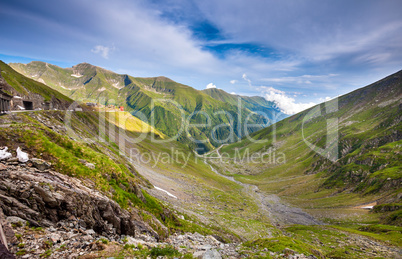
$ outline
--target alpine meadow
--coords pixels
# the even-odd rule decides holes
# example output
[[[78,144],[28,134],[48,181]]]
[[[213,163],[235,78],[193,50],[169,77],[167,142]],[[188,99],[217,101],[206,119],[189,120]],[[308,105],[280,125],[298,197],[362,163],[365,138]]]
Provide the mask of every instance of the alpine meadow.
[[[23,258],[193,258],[211,259],[232,258],[281,258],[296,259],[341,258],[402,258],[402,33],[401,2],[397,0],[341,1],[201,1],[184,0],[154,1],[28,1],[0,2],[2,40],[0,44],[0,259]]]

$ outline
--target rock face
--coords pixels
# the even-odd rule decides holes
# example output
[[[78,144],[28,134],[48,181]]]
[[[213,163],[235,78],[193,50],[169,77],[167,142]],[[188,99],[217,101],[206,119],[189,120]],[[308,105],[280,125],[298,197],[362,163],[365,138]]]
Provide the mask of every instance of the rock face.
[[[135,235],[135,233],[147,233],[158,239],[158,235],[147,223],[143,222],[137,211],[133,209],[129,212],[123,209],[115,202],[102,194],[83,185],[80,180],[63,175],[53,171],[41,171],[35,168],[29,168],[18,165],[12,165],[11,163],[6,165],[6,170],[0,171],[0,207],[6,216],[15,216],[28,221],[31,226],[44,227],[56,226],[57,222],[71,222],[71,224],[78,224],[77,228],[92,229],[96,232],[103,235]]]
[[[0,223],[2,227],[3,232],[8,243],[11,243],[16,241],[15,235],[13,230],[12,227],[4,214],[2,209],[0,207]]]
[[[15,258],[7,249],[4,245],[0,243],[0,258],[5,259],[13,259]]]

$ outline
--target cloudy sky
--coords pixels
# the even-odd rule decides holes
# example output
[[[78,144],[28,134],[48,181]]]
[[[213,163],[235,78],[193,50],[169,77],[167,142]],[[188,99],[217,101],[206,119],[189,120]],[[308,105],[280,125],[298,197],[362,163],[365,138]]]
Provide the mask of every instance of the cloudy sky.
[[[0,59],[6,62],[28,62],[32,60],[42,60],[64,67],[69,67],[82,62],[86,62],[106,68],[119,73],[127,73],[134,76],[156,76],[163,75],[198,89],[217,87],[232,93],[247,95],[260,95],[275,101],[289,115],[307,107],[366,85],[402,69],[402,1],[340,0],[290,0],[286,1],[266,0],[205,0],[201,1],[181,0],[146,0],[130,1],[126,0],[108,1],[100,0],[44,1],[14,0],[0,2]]]

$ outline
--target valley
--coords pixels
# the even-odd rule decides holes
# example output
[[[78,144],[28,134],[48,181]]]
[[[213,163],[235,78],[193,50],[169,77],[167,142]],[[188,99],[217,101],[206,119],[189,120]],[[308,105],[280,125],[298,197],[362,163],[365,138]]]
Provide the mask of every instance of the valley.
[[[201,153],[206,152],[220,145],[222,141],[228,140],[232,142],[236,141],[246,134],[245,124],[258,125],[257,127],[248,127],[246,131],[253,132],[273,123],[286,116],[271,102],[266,101],[260,97],[244,97],[233,95],[227,93],[218,95],[205,91],[200,91],[193,88],[176,82],[166,77],[142,78],[118,74],[96,66],[86,63],[79,64],[71,68],[63,68],[43,62],[32,62],[28,64],[13,63],[9,66],[28,77],[45,84],[77,101],[95,103],[102,105],[117,105],[122,107],[133,115],[151,124],[169,137],[175,138],[197,150]],[[261,115],[254,111],[261,111]],[[71,76],[77,74],[81,77]]]
[[[22,73],[31,73],[27,78],[2,62],[3,87],[15,95],[30,96],[35,89],[52,89],[45,91],[75,92],[67,97],[60,94],[48,101],[61,105],[58,109],[8,113],[0,116],[0,147],[9,147],[15,160],[0,161],[6,167],[0,171],[3,183],[0,192],[2,199],[0,206],[7,217],[18,217],[29,223],[29,227],[13,223],[10,228],[27,234],[11,242],[12,250],[22,258],[38,258],[46,251],[52,259],[58,255],[63,241],[56,241],[42,248],[42,244],[31,243],[23,255],[21,244],[30,242],[27,236],[38,235],[45,244],[51,234],[50,227],[54,227],[62,237],[78,231],[77,242],[81,242],[91,227],[95,230],[88,239],[88,248],[77,251],[81,256],[108,257],[145,257],[157,252],[158,247],[171,247],[179,257],[197,257],[215,251],[224,257],[282,258],[299,254],[301,258],[397,258],[401,252],[400,198],[401,178],[401,71],[369,86],[279,121],[248,136],[238,136],[235,143],[211,143],[202,153],[194,152],[201,146],[188,144],[189,138],[163,142],[179,130],[179,126],[166,123],[178,118],[175,109],[166,104],[157,104],[164,109],[157,125],[131,113],[143,103],[143,99],[134,100],[133,93],[155,98],[168,97],[183,104],[188,115],[195,111],[216,112],[220,107],[234,111],[236,98],[222,91],[210,90],[203,93],[164,78],[141,79],[113,73],[88,64],[81,64],[71,69],[62,69],[55,66],[34,62],[29,65],[13,64]],[[69,215],[60,215],[64,200],[34,201],[19,197],[19,191],[39,195],[36,185],[44,187],[52,197],[68,191],[63,186],[68,182],[77,189],[89,190],[109,201],[118,219],[100,209],[102,227],[92,227],[93,221],[75,210],[68,211]],[[100,80],[97,87],[108,89],[119,100],[119,94],[125,94],[121,102],[126,111],[120,111],[106,103],[93,107],[86,105],[96,92],[91,90],[86,99],[72,87],[88,80],[85,73],[96,73],[99,78],[91,74],[89,82]],[[31,157],[49,163],[49,168],[40,171],[32,162],[22,163],[15,159],[15,149],[20,146]],[[240,97],[245,104],[243,112],[250,113],[263,109],[275,109],[261,99]],[[338,117],[339,147],[336,153],[332,152],[331,130],[335,126],[327,121]],[[183,102],[181,91],[189,91],[194,99]],[[73,89],[67,90],[53,84],[65,74],[63,87]],[[356,207],[374,202],[376,206],[371,210]],[[229,118],[218,116],[214,125],[227,122]],[[137,224],[128,232],[127,217]],[[25,184],[15,186],[15,178],[25,179]],[[71,110],[73,102],[75,98],[81,110]],[[77,217],[86,222],[85,229],[78,225]],[[17,208],[23,205],[29,213],[20,213]],[[38,213],[40,206],[49,210],[46,214]],[[98,204],[91,204],[91,210],[97,211]],[[40,246],[40,253],[33,250],[36,245]],[[311,114],[322,114],[305,120]],[[149,109],[147,103],[140,112]],[[320,148],[313,150],[309,146],[313,145]],[[198,244],[190,247],[191,240]],[[320,149],[328,153],[319,155]],[[333,163],[331,155],[338,157]],[[326,107],[338,107],[332,111]],[[63,222],[65,230],[57,222]],[[106,88],[103,78],[109,83]],[[43,228],[35,234],[36,228]]]
[[[13,0],[0,3],[0,259],[353,259],[402,259],[402,30],[402,0],[348,0],[326,1],[225,0],[79,1]]]

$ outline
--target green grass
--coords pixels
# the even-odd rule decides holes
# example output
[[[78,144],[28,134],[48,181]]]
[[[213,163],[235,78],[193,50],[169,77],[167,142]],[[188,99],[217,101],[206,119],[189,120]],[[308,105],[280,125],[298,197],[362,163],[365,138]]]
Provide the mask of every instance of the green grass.
[[[44,97],[45,101],[49,101],[53,98],[57,98],[57,99],[71,103],[74,101],[57,91],[43,84],[31,79],[24,76],[14,70],[4,62],[0,61],[0,65],[1,75],[7,82],[9,84],[18,92],[23,95],[27,95],[29,90],[29,92],[39,94]]]
[[[193,258],[191,254],[183,254],[181,253],[173,247],[168,245],[164,246],[160,246],[149,249],[147,247],[143,247],[140,243],[138,246],[125,244],[124,247],[113,254],[108,254],[104,256],[110,257],[112,256],[115,258],[156,258],[160,257],[167,258]]]
[[[252,241],[250,241],[243,243],[244,248],[245,247],[249,247],[261,249],[266,248],[270,251],[282,253],[282,251],[286,248],[294,250],[298,252],[299,253],[310,254],[314,253],[314,247],[307,244],[291,237],[281,236],[282,237],[278,237],[266,239],[259,239]]]
[[[28,253],[29,252],[24,249],[22,249],[16,252],[17,257],[18,256],[22,256]]]
[[[281,164],[277,163],[256,164],[246,163],[235,165],[221,165],[220,172],[228,172],[241,182],[258,185],[260,189],[269,193],[275,193],[290,201],[294,204],[306,207],[327,208],[351,206],[376,200],[382,197],[396,195],[402,179],[400,162],[402,158],[401,152],[402,140],[395,139],[392,134],[401,130],[402,126],[398,121],[398,101],[388,106],[379,107],[374,99],[379,99],[378,104],[401,94],[401,84],[400,80],[396,82],[390,82],[390,86],[378,85],[374,84],[368,87],[364,95],[360,96],[357,92],[339,98],[340,109],[336,112],[316,118],[304,124],[304,135],[308,141],[321,148],[325,147],[326,135],[326,119],[331,118],[339,118],[341,123],[339,129],[339,151],[340,159],[335,164],[316,154],[306,145],[301,133],[302,121],[309,110],[300,113],[279,122],[275,125],[251,134],[254,139],[265,143],[257,143],[245,138],[239,142],[223,147],[219,153],[228,153],[233,159],[236,154],[256,153],[276,144],[276,153],[282,152],[286,158],[286,162]],[[386,95],[379,98],[375,96],[378,91],[386,91]],[[356,111],[356,104],[367,108]],[[348,150],[343,156],[340,152],[344,149]],[[389,95],[390,88],[394,93]],[[380,86],[384,88],[389,90],[381,90]],[[276,135],[276,142],[272,141]]]
[[[336,226],[332,226],[333,228],[352,233],[372,238],[398,247],[402,246],[402,228],[398,227],[383,225],[370,225],[368,226],[362,226],[358,227],[356,226],[348,227]]]
[[[381,243],[385,242],[388,246],[400,246],[401,234],[399,229],[381,225],[361,226],[354,224],[344,224],[344,226],[337,226],[333,225],[323,226],[306,226],[296,225],[291,227],[287,227],[286,230],[290,234],[292,238],[307,243],[310,247],[296,247],[293,243],[294,250],[308,252],[313,251],[307,249],[314,249],[320,252],[326,258],[371,258],[376,256],[368,256],[360,243],[356,242],[354,235],[359,236],[363,236]],[[357,229],[364,229],[368,231],[361,231]],[[284,243],[289,246],[293,244]]]
[[[51,251],[53,250],[48,249],[50,250],[47,250],[43,253],[39,255],[41,259],[42,258],[47,258],[51,256],[53,252]]]
[[[150,254],[151,258],[155,258],[159,256],[165,256],[169,258],[174,257],[180,256],[181,255],[174,247],[170,246],[165,246],[167,247],[155,247],[150,250]]]

